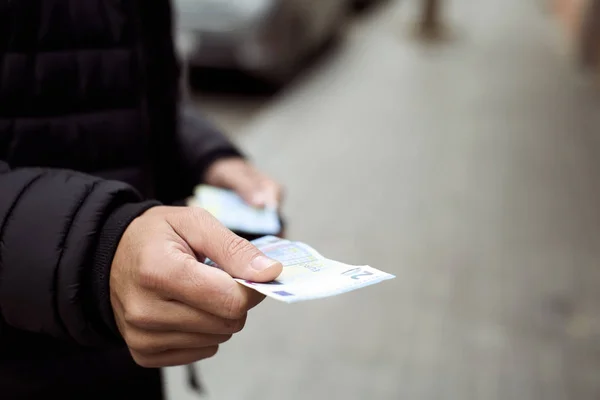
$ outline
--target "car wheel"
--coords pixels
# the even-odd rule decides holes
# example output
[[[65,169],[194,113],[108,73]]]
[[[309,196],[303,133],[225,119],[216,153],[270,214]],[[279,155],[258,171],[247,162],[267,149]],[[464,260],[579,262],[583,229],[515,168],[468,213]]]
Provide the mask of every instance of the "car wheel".
[[[307,52],[306,42],[303,38],[304,29],[303,31],[304,24],[302,20],[299,16],[294,16],[289,22],[282,36],[280,48],[282,50],[282,55],[276,65],[263,72],[262,77],[269,84],[278,87],[285,85],[297,75],[301,68]]]
[[[351,7],[354,11],[359,12],[361,12],[367,9],[375,3],[373,0],[352,0],[351,3]]]

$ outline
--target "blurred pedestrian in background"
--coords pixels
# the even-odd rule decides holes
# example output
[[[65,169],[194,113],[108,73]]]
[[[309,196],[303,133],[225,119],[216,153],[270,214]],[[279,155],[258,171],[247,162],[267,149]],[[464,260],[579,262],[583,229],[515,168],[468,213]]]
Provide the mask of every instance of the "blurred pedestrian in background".
[[[178,66],[173,46],[170,1],[48,0],[11,0],[0,4],[0,397],[8,399],[162,399],[159,366],[187,364],[214,355],[217,346],[243,327],[247,311],[263,299],[260,295],[237,284],[229,275],[260,281],[272,280],[281,272],[281,265],[263,256],[253,245],[231,233],[203,210],[173,206],[192,193],[194,186],[201,182],[233,189],[256,206],[280,201],[281,186],[248,164],[237,149],[218,131],[193,111],[179,104]],[[223,266],[227,273],[200,263],[205,255]]]

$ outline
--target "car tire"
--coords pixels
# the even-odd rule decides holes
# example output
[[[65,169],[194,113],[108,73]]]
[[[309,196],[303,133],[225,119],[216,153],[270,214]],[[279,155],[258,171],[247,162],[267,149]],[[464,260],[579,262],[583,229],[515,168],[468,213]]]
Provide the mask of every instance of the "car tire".
[[[307,49],[303,37],[303,31],[304,23],[300,16],[294,16],[288,21],[285,37],[282,41],[283,42],[282,49],[286,49],[285,54],[278,63],[267,71],[261,73],[262,77],[268,84],[276,87],[280,87],[286,84],[294,78],[299,72],[307,53]]]
[[[366,10],[372,6],[375,2],[376,1],[370,0],[352,0],[350,1],[351,9],[356,12],[361,12]]]

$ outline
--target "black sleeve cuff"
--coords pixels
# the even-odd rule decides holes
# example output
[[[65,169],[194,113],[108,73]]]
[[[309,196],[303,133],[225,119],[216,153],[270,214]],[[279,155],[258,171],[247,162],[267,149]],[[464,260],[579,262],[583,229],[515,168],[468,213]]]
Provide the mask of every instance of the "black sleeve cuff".
[[[118,343],[122,343],[122,339],[116,324],[110,300],[109,280],[110,276],[110,268],[120,240],[123,234],[131,222],[150,208],[161,204],[156,201],[145,201],[147,202],[127,204],[120,207],[113,212],[107,219],[102,228],[98,244],[95,255],[94,262],[90,276],[90,291],[92,298],[92,302],[97,308],[96,312],[100,319],[98,322],[102,327],[103,334],[107,336],[111,342]]]

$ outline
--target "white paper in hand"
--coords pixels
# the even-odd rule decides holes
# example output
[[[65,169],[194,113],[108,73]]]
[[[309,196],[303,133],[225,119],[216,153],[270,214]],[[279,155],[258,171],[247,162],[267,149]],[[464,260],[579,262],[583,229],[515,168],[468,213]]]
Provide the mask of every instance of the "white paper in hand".
[[[281,226],[277,211],[271,208],[267,208],[261,209],[250,206],[238,195],[232,191],[205,185],[201,185],[196,189],[194,198],[190,201],[189,205],[202,207],[214,216],[229,229],[236,231],[259,235],[278,234],[281,230]]]
[[[395,276],[368,266],[353,266],[325,258],[315,250],[304,243],[291,241],[271,236],[267,236],[251,242],[269,257],[282,263],[284,267],[282,273],[275,281],[268,283],[257,283],[244,280],[235,279],[240,283],[278,300],[290,303],[333,296],[375,284],[386,280],[395,278]],[[209,265],[216,266],[212,261],[206,260]]]

